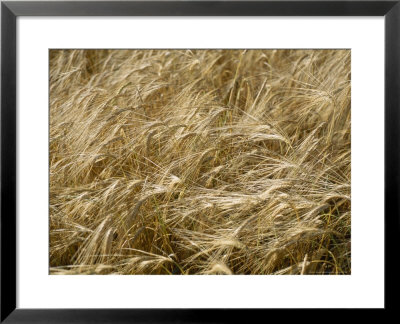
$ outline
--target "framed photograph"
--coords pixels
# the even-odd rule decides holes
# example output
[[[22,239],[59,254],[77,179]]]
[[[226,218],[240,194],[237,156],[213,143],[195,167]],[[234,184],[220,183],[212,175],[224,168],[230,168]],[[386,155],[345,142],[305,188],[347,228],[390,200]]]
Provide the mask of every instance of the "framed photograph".
[[[101,323],[150,322],[235,322],[242,316],[264,315],[269,309],[393,309],[393,294],[398,280],[394,273],[399,222],[399,181],[400,1],[120,1],[3,1],[1,5],[1,321],[6,323],[35,322]]]

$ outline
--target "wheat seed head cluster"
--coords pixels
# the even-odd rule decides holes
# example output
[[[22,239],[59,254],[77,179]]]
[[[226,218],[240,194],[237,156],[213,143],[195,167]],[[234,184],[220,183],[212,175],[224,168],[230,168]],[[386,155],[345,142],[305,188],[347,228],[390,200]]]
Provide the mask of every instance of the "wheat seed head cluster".
[[[165,49],[161,50],[50,50],[50,131],[49,154],[50,183],[49,228],[49,257],[51,274],[240,274],[263,275],[302,274],[351,274],[351,50],[227,50],[207,50]]]

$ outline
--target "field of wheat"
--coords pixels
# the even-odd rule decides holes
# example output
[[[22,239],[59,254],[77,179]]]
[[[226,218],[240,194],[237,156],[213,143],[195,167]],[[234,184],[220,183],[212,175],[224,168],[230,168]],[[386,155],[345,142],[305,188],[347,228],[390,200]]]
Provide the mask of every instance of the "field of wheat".
[[[350,50],[50,50],[50,66],[50,212],[50,274],[245,274],[351,274],[351,268],[351,85]]]

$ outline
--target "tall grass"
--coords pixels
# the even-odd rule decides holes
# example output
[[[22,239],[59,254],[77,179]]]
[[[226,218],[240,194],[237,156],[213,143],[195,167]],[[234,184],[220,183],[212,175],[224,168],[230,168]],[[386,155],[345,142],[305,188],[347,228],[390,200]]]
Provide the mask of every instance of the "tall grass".
[[[350,51],[346,50],[51,50],[50,55],[50,268],[51,274],[351,274],[350,236],[351,184]]]

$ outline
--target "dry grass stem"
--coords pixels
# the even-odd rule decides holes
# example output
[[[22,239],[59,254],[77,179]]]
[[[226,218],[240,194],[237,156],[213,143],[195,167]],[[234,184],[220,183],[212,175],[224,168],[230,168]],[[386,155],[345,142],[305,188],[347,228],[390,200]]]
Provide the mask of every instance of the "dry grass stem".
[[[311,274],[351,274],[351,109],[350,50],[50,50],[50,270],[52,274]]]

